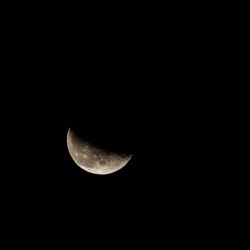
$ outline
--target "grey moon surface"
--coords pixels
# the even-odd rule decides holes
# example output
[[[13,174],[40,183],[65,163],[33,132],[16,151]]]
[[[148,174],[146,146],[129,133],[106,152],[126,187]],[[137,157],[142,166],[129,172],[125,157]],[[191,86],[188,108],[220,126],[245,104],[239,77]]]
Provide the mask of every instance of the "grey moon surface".
[[[78,166],[84,170],[93,174],[97,174],[102,175],[110,174],[119,170],[125,166],[129,161],[133,155],[121,154],[107,151],[99,148],[95,146],[83,139],[76,135],[70,127],[67,134],[67,144],[68,150],[73,160]]]

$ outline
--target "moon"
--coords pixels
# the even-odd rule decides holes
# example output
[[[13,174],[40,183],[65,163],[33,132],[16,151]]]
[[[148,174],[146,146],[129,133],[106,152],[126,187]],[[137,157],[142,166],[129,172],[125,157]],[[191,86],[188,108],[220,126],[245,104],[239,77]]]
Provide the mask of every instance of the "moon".
[[[70,127],[67,134],[67,144],[68,150],[73,160],[79,167],[88,172],[94,174],[104,175],[113,173],[123,168],[131,159],[132,155],[122,154],[107,151],[99,148],[90,143],[76,135]]]

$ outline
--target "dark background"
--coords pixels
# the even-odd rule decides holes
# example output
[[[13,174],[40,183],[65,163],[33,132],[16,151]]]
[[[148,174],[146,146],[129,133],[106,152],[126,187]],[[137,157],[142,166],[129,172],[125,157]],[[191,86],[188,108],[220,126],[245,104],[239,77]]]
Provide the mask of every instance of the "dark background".
[[[11,211],[14,220],[26,222],[26,218],[34,218],[31,228],[41,224],[46,224],[49,231],[60,228],[66,236],[76,224],[84,230],[86,223],[88,231],[98,233],[107,232],[109,225],[119,234],[120,225],[128,226],[133,231],[138,229],[147,231],[147,222],[155,225],[159,222],[172,224],[174,232],[180,223],[189,226],[193,217],[197,217],[205,211],[214,209],[209,201],[213,195],[214,187],[219,179],[218,170],[211,156],[219,153],[215,148],[214,129],[219,123],[209,118],[213,115],[220,116],[224,112],[212,113],[213,105],[220,96],[221,91],[214,82],[222,80],[213,73],[220,70],[220,54],[214,55],[215,46],[221,46],[209,34],[206,22],[196,22],[200,19],[180,19],[173,15],[163,22],[159,20],[154,26],[151,21],[131,23],[129,27],[127,22],[116,24],[113,19],[109,21],[112,26],[91,19],[91,26],[87,23],[72,19],[71,25],[58,19],[48,22],[39,21],[33,22],[31,17],[22,22],[14,21],[13,28],[7,30],[5,53],[7,54],[3,68],[6,74],[5,83],[7,88],[3,90],[2,109],[6,152],[3,156],[6,160],[3,165],[2,174],[6,210]],[[105,148],[133,154],[131,161],[121,170],[111,175],[100,176],[87,173],[74,164],[67,150],[66,137],[69,127],[76,129],[91,141]],[[208,220],[212,217],[212,212],[205,215]],[[153,225],[148,230],[154,230]]]

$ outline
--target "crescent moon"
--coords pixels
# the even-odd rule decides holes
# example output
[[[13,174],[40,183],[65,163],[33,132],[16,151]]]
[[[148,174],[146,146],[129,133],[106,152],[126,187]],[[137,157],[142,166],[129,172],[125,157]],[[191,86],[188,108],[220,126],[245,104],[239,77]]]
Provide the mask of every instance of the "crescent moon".
[[[102,175],[110,174],[119,170],[123,168],[131,159],[132,155],[122,154],[107,151],[99,148],[95,146],[83,139],[78,136],[73,132],[70,127],[67,134],[67,144],[68,150],[73,160],[78,166],[84,170],[93,174],[97,174]]]

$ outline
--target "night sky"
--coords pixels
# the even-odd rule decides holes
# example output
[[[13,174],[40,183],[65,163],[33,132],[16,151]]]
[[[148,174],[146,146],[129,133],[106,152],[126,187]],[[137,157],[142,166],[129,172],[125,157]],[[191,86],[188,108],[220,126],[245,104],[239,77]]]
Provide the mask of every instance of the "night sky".
[[[141,86],[139,87],[138,79],[134,81],[134,75],[122,79],[119,72],[114,80],[109,77],[115,69],[107,75],[102,75],[94,79],[87,77],[83,73],[77,78],[62,80],[64,87],[59,83],[55,90],[48,87],[40,90],[43,96],[34,102],[41,104],[37,113],[28,118],[33,125],[25,130],[28,130],[32,154],[26,155],[27,169],[24,176],[25,182],[34,184],[40,194],[51,197],[51,193],[61,199],[71,199],[83,205],[87,199],[111,203],[110,206],[117,201],[131,205],[138,202],[138,198],[144,201],[154,199],[159,195],[168,195],[172,197],[176,193],[186,192],[187,187],[192,189],[196,169],[194,165],[198,158],[192,150],[193,144],[192,132],[194,128],[189,125],[191,113],[186,106],[186,93],[181,87],[172,87],[170,75],[169,84],[158,86],[151,78],[143,77],[140,82]],[[90,141],[105,149],[125,153],[132,153],[134,158],[121,170],[110,175],[104,176],[93,175],[84,171],[75,164],[69,155],[66,143],[66,135],[70,126]],[[164,201],[163,196],[158,202]]]
[[[13,133],[18,139],[18,157],[12,157],[16,171],[13,171],[12,177],[18,180],[20,191],[24,188],[27,198],[36,189],[38,198],[44,199],[48,196],[54,203],[54,196],[61,200],[75,198],[75,202],[84,202],[87,196],[94,199],[109,200],[112,204],[117,200],[130,204],[137,202],[138,198],[147,200],[166,193],[172,196],[174,192],[185,192],[187,186],[191,188],[195,170],[190,167],[197,158],[192,150],[193,144],[192,133],[193,129],[190,125],[191,113],[186,104],[187,99],[186,94],[182,87],[175,83],[175,79],[170,75],[166,75],[166,84],[158,84],[156,71],[148,72],[148,68],[144,69],[144,76],[139,79],[143,72],[138,75],[128,73],[125,77],[113,68],[105,73],[99,73],[97,68],[88,74],[84,70],[76,76],[71,70],[64,78],[65,68],[57,73],[45,75],[34,87],[34,91],[28,94],[27,102],[17,106],[22,118],[16,118],[12,124],[13,128]],[[74,128],[90,141],[104,148],[124,153],[132,153],[134,158],[121,170],[108,176],[99,176],[88,173],[79,168],[73,161],[69,155],[66,143],[66,137],[69,126]],[[21,159],[24,166],[19,168],[17,162]],[[38,72],[34,72],[34,78],[38,79]],[[61,72],[62,76],[56,78]]]
[[[23,30],[17,37],[20,41],[18,48],[10,43],[11,51],[5,65],[13,64],[8,73],[8,101],[3,107],[11,103],[8,112],[2,122],[10,132],[3,134],[7,139],[7,153],[2,156],[8,158],[2,169],[2,178],[8,181],[3,190],[8,190],[10,194],[5,194],[7,200],[12,200],[12,207],[19,207],[14,217],[23,221],[35,211],[37,212],[34,228],[37,222],[41,223],[54,224],[56,228],[62,226],[65,235],[72,229],[62,225],[68,223],[77,224],[84,227],[90,219],[87,229],[96,234],[107,230],[106,225],[110,224],[114,225],[114,232],[121,225],[132,227],[136,224],[143,228],[146,221],[154,223],[162,221],[165,216],[168,221],[173,221],[191,218],[190,213],[197,214],[206,202],[204,198],[210,189],[209,176],[216,176],[216,171],[209,162],[213,148],[203,144],[212,137],[212,129],[207,129],[214,126],[209,118],[209,87],[211,83],[208,73],[200,62],[199,47],[186,41],[183,46],[183,37],[178,37],[173,29],[166,42],[160,29],[152,28],[151,40],[147,37],[148,29],[137,31],[136,27],[131,39],[122,33],[111,39],[89,37],[81,38],[78,31],[68,28],[69,34],[66,39],[64,29],[55,29],[51,27],[49,35],[45,36],[36,31],[28,41],[19,39],[27,36]],[[112,174],[102,176],[90,174],[77,166],[69,155],[66,142],[67,131],[70,127],[93,143],[105,149],[125,153],[130,153],[134,156],[124,168]],[[197,54],[192,51],[195,46]],[[13,82],[19,83],[14,87]]]

